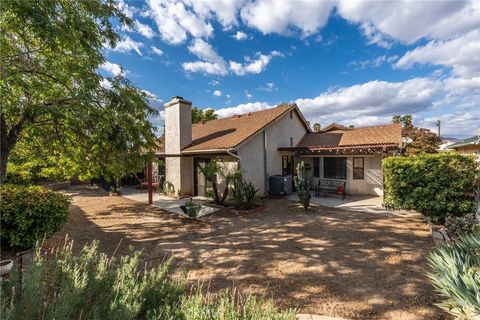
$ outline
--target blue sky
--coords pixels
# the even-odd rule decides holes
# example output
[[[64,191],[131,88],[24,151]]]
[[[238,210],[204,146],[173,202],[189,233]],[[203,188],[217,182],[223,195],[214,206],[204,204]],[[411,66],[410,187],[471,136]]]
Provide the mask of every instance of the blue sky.
[[[161,104],[175,95],[180,95],[202,108],[214,108],[221,117],[268,108],[282,102],[296,102],[308,120],[325,126],[332,122],[361,126],[386,123],[396,114],[413,114],[416,125],[434,129],[437,118],[441,120],[445,136],[466,137],[475,134],[480,127],[480,2],[441,1],[410,2],[406,1],[384,2],[356,1],[239,1],[218,0],[202,1],[166,1],[162,0],[132,1],[118,1],[119,6],[135,22],[133,28],[118,27],[122,38],[116,48],[106,48],[107,63],[102,66],[103,75],[110,76],[121,71],[133,82],[156,97],[156,105],[161,111]],[[159,125],[163,122],[160,117],[154,121]]]

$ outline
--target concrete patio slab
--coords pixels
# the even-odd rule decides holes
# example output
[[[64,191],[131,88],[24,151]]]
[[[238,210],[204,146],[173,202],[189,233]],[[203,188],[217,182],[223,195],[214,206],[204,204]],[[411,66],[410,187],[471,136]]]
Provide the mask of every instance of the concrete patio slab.
[[[188,198],[184,198],[178,199],[169,197],[159,193],[158,191],[154,191],[153,196],[153,205],[167,211],[180,214],[184,214],[180,207],[180,206],[186,204],[184,203],[190,199]],[[122,196],[129,199],[139,202],[148,203],[148,191],[145,189],[141,190],[135,187],[123,187],[122,190]],[[193,202],[197,204],[201,204],[202,206],[198,214],[198,217],[204,216],[220,210],[221,209],[210,206],[204,204],[206,198],[202,197],[192,197]]]
[[[314,192],[312,190],[310,203],[321,206],[354,211],[373,213],[377,213],[392,215],[408,215],[412,212],[401,210],[387,210],[382,207],[383,200],[383,196],[376,196],[348,195],[342,200],[341,196],[332,194],[322,194],[319,196],[314,196]],[[291,201],[299,202],[299,199],[297,193],[293,193],[287,197]]]

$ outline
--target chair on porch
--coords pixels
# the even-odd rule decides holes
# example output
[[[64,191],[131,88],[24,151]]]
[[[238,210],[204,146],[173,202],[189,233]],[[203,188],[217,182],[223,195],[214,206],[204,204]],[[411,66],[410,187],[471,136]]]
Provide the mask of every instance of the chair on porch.
[[[162,186],[164,179],[165,179],[163,175],[154,175],[152,178],[152,188],[156,190],[160,188]],[[137,182],[139,182],[140,187],[141,191],[144,187],[147,188],[148,188],[148,180],[147,178],[143,179],[140,179],[136,176],[135,175]]]

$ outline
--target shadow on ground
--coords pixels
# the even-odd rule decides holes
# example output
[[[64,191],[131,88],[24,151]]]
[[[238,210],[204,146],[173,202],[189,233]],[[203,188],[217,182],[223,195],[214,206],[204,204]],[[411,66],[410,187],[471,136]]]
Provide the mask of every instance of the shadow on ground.
[[[174,270],[189,269],[188,280],[207,282],[210,290],[214,292],[235,286],[246,292],[263,294],[274,299],[279,306],[297,308],[302,312],[358,319],[447,319],[445,315],[434,305],[435,295],[425,275],[425,256],[433,246],[428,229],[418,215],[398,216],[316,208],[306,212],[284,199],[269,200],[263,211],[244,216],[222,211],[194,220],[121,197],[110,197],[100,190],[86,187],[78,187],[70,191],[73,201],[69,223],[46,244],[52,247],[61,243],[66,234],[76,242],[77,247],[94,239],[101,240],[101,250],[110,254],[116,250],[117,254],[127,253],[129,245],[142,252],[146,263],[151,266],[159,263],[172,253],[175,257]]]

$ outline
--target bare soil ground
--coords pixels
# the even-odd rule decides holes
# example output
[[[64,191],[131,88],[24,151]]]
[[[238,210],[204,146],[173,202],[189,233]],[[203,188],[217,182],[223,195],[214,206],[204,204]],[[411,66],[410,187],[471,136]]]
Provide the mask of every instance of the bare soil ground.
[[[126,253],[130,245],[142,252],[146,264],[155,265],[172,253],[175,257],[174,271],[179,273],[186,269],[192,283],[203,282],[214,292],[235,286],[242,291],[266,295],[273,298],[281,308],[298,308],[299,312],[329,315],[355,319],[448,319],[433,303],[437,301],[432,288],[425,275],[425,256],[434,246],[427,227],[417,215],[401,216],[342,211],[317,207],[309,211],[294,206],[286,199],[267,200],[265,210],[242,216],[224,210],[196,221],[121,197],[110,197],[103,191],[82,186],[73,188],[68,191],[72,198],[71,215],[67,224],[47,243],[47,247],[61,245],[66,234],[74,240],[77,247],[96,238],[101,241],[101,250],[111,254],[118,247],[117,254]]]

